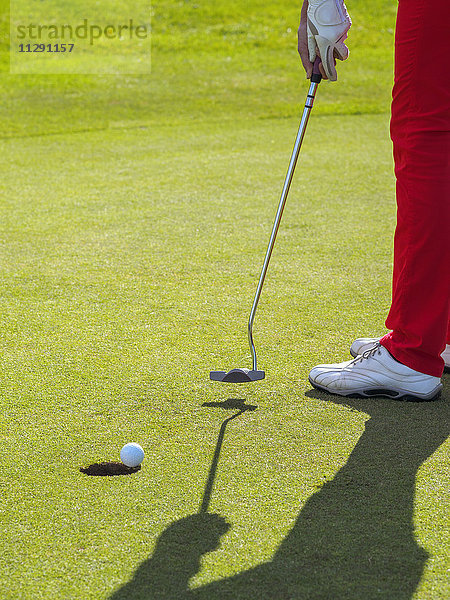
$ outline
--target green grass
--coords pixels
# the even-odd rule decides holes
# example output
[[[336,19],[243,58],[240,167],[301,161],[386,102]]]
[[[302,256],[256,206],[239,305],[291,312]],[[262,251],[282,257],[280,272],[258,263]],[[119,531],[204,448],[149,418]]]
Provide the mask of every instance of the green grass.
[[[5,73],[0,80],[0,136],[44,135],[57,132],[102,129],[114,124],[124,126],[162,124],[181,125],[187,121],[233,121],[237,115],[246,119],[295,117],[304,94],[302,85],[304,80],[296,50],[296,32],[299,10],[295,3],[285,1],[271,4],[255,0],[244,5],[238,1],[202,2],[156,2],[152,9],[152,74],[148,76],[11,76]],[[378,0],[369,11],[363,0],[353,2],[353,18],[355,22],[349,42],[353,62],[340,65],[340,82],[324,85],[316,110],[317,114],[341,114],[382,113],[388,110],[392,72],[392,35],[395,5],[387,0]],[[7,54],[3,53],[3,69],[8,70]]]
[[[393,16],[391,2],[353,2],[352,60],[341,66],[339,84],[321,84],[255,323],[255,341],[267,379],[252,386],[226,386],[207,381],[209,369],[249,365],[246,321],[298,123],[299,107],[306,91],[295,53],[295,27],[299,8],[287,2],[269,4],[254,0],[247,3],[161,2],[153,4],[153,73],[149,78],[2,76],[0,214],[1,440],[1,597],[7,599],[268,599],[341,598],[446,599],[445,493],[447,484],[448,375],[441,400],[430,405],[336,399],[312,392],[306,374],[315,363],[346,358],[350,342],[358,335],[381,334],[390,299],[391,251],[395,209],[388,122]],[[137,440],[147,451],[142,471],[129,477],[93,478],[79,473],[80,466],[117,458],[121,445]],[[239,398],[256,407],[226,424],[208,515],[198,513],[223,420],[237,412],[202,404]]]

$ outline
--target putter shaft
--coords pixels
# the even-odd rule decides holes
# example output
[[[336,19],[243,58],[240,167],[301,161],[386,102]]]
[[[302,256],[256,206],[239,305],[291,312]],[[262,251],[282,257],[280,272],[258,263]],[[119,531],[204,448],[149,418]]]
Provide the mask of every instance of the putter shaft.
[[[257,360],[255,347],[253,339],[253,324],[259,300],[269,264],[278,230],[285,205],[291,184],[310,114],[312,110],[317,89],[320,80],[313,77],[310,86],[292,154],[284,184],[269,242],[255,295],[248,323],[248,336],[252,357],[253,364],[252,369],[257,371]]]

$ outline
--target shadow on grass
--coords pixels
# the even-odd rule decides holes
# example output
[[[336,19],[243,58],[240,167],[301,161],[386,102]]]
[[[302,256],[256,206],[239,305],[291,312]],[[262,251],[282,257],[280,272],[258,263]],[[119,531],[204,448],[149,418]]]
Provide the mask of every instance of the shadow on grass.
[[[221,408],[227,410],[238,410],[238,412],[225,419],[221,426],[207,481],[205,488],[201,505],[199,511],[200,514],[207,513],[209,506],[215,479],[222,446],[225,435],[225,431],[227,426],[230,421],[238,417],[248,411],[253,411],[257,409],[257,405],[249,405],[245,404],[245,400],[239,399],[228,399],[227,401],[203,403],[202,407],[212,407]]]
[[[344,466],[317,492],[313,494],[301,508],[295,525],[269,561],[230,577],[190,590],[189,581],[198,571],[202,554],[216,549],[229,526],[221,516],[202,513],[187,517],[170,525],[159,538],[153,555],[138,568],[132,580],[111,596],[112,600],[273,600],[334,599],[367,600],[378,598],[408,600],[412,597],[421,578],[428,554],[418,543],[414,534],[413,516],[416,473],[422,463],[428,459],[448,437],[449,424],[448,383],[441,401],[419,404],[399,403],[381,399],[357,400],[329,396],[315,391],[308,392],[308,396],[369,414],[364,431]]]

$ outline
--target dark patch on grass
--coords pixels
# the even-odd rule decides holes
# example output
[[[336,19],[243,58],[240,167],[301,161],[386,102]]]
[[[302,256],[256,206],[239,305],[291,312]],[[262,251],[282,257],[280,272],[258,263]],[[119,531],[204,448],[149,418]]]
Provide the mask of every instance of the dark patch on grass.
[[[139,567],[133,580],[119,589],[111,596],[111,600],[185,600],[192,597],[188,589],[189,581],[199,570],[202,558],[205,554],[217,550],[220,546],[221,539],[229,530],[231,526],[224,517],[217,514],[197,514],[187,516],[172,523],[164,530],[158,539],[152,556]]]
[[[204,407],[215,407],[222,408],[228,410],[238,410],[243,412],[246,411],[254,411],[259,407],[256,405],[249,405],[245,404],[245,399],[235,399],[231,398],[224,401],[216,401],[206,402],[201,405]]]
[[[141,469],[141,466],[133,467],[129,467],[119,462],[103,462],[101,463],[96,463],[92,464],[87,467],[81,467],[80,472],[90,476],[109,476],[130,475],[137,472]]]

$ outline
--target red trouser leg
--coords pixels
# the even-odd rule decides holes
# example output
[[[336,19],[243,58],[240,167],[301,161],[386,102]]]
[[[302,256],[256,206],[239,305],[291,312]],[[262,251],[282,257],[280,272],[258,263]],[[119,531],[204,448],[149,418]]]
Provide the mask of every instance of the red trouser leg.
[[[442,375],[444,363],[440,355],[450,337],[450,66],[450,0],[399,0],[395,47],[395,82],[393,92],[391,131],[394,149],[395,172],[397,180],[397,224],[394,243],[393,298],[386,326],[393,331],[380,341],[397,360],[417,371],[438,377]]]

